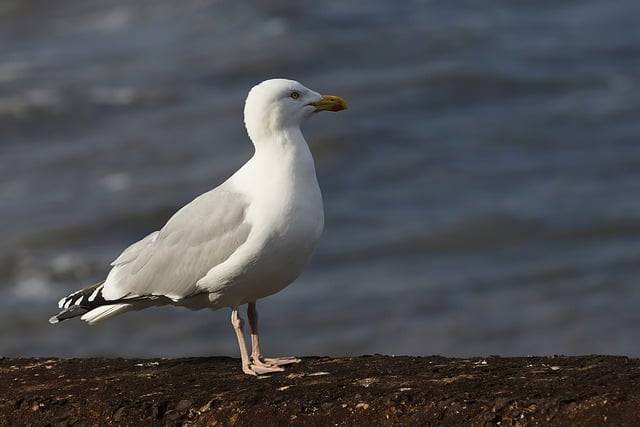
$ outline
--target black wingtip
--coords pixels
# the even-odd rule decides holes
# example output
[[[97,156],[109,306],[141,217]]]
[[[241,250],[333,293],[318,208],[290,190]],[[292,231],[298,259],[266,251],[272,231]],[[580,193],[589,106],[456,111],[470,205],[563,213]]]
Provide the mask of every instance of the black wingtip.
[[[49,318],[49,323],[54,324],[58,323],[64,320],[80,316],[86,313],[91,310],[86,308],[75,305],[63,310],[59,313]]]

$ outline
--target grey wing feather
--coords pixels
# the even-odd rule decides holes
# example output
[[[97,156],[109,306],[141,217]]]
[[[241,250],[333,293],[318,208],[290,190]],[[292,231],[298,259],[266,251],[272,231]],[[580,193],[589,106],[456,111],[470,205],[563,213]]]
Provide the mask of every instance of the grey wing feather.
[[[122,298],[126,296],[161,295],[178,300],[198,292],[196,282],[205,275],[209,270],[227,259],[247,240],[251,227],[246,218],[248,203],[245,197],[239,194],[226,191],[220,187],[198,197],[177,212],[162,229],[151,234],[127,248],[113,263],[113,267],[106,281],[103,293],[108,300]]]
[[[158,236],[159,231],[155,231],[144,238],[126,248],[111,264],[113,266],[125,264],[133,260],[142,252],[154,243]]]

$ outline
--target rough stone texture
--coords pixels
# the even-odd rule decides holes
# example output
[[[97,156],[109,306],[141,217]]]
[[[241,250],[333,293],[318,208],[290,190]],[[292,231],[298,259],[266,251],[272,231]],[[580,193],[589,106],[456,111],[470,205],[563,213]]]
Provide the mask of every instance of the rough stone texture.
[[[0,424],[4,426],[29,425],[250,425],[431,425],[637,425],[640,412],[640,360],[609,356],[453,359],[440,357],[393,357],[376,355],[353,358],[306,358],[283,374],[255,378],[241,374],[239,360],[221,357],[162,360],[86,359],[0,359]]]

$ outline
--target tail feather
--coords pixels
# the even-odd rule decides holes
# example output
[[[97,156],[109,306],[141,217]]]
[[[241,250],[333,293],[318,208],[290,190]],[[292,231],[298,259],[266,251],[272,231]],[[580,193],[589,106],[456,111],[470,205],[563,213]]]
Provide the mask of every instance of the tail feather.
[[[132,303],[157,298],[152,296],[147,297],[131,296],[116,300],[106,300],[102,293],[104,286],[104,282],[100,282],[92,286],[79,290],[60,300],[58,305],[61,310],[57,315],[52,316],[48,321],[53,324],[68,319],[81,316],[81,319],[91,324],[101,321],[133,308]]]
[[[101,306],[83,314],[82,313],[81,320],[85,321],[90,324],[94,324],[112,317],[118,314],[131,310],[133,306],[132,304],[115,304],[109,305]]]

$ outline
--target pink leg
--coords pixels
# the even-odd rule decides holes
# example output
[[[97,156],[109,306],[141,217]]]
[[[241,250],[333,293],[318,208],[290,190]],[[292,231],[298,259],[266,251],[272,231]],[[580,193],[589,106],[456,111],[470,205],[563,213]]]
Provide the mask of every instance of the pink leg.
[[[244,373],[255,376],[261,374],[273,372],[275,370],[268,367],[264,367],[251,363],[248,353],[244,335],[243,325],[243,321],[239,314],[237,306],[232,309],[231,320],[232,324],[237,337],[239,346],[242,363],[242,368]]]
[[[261,352],[259,340],[258,325],[258,315],[256,306],[256,302],[250,302],[247,311],[251,333],[252,349],[251,359],[255,365],[280,371],[284,371],[280,366],[294,363],[298,363],[302,360],[294,357],[268,358],[264,358]]]

